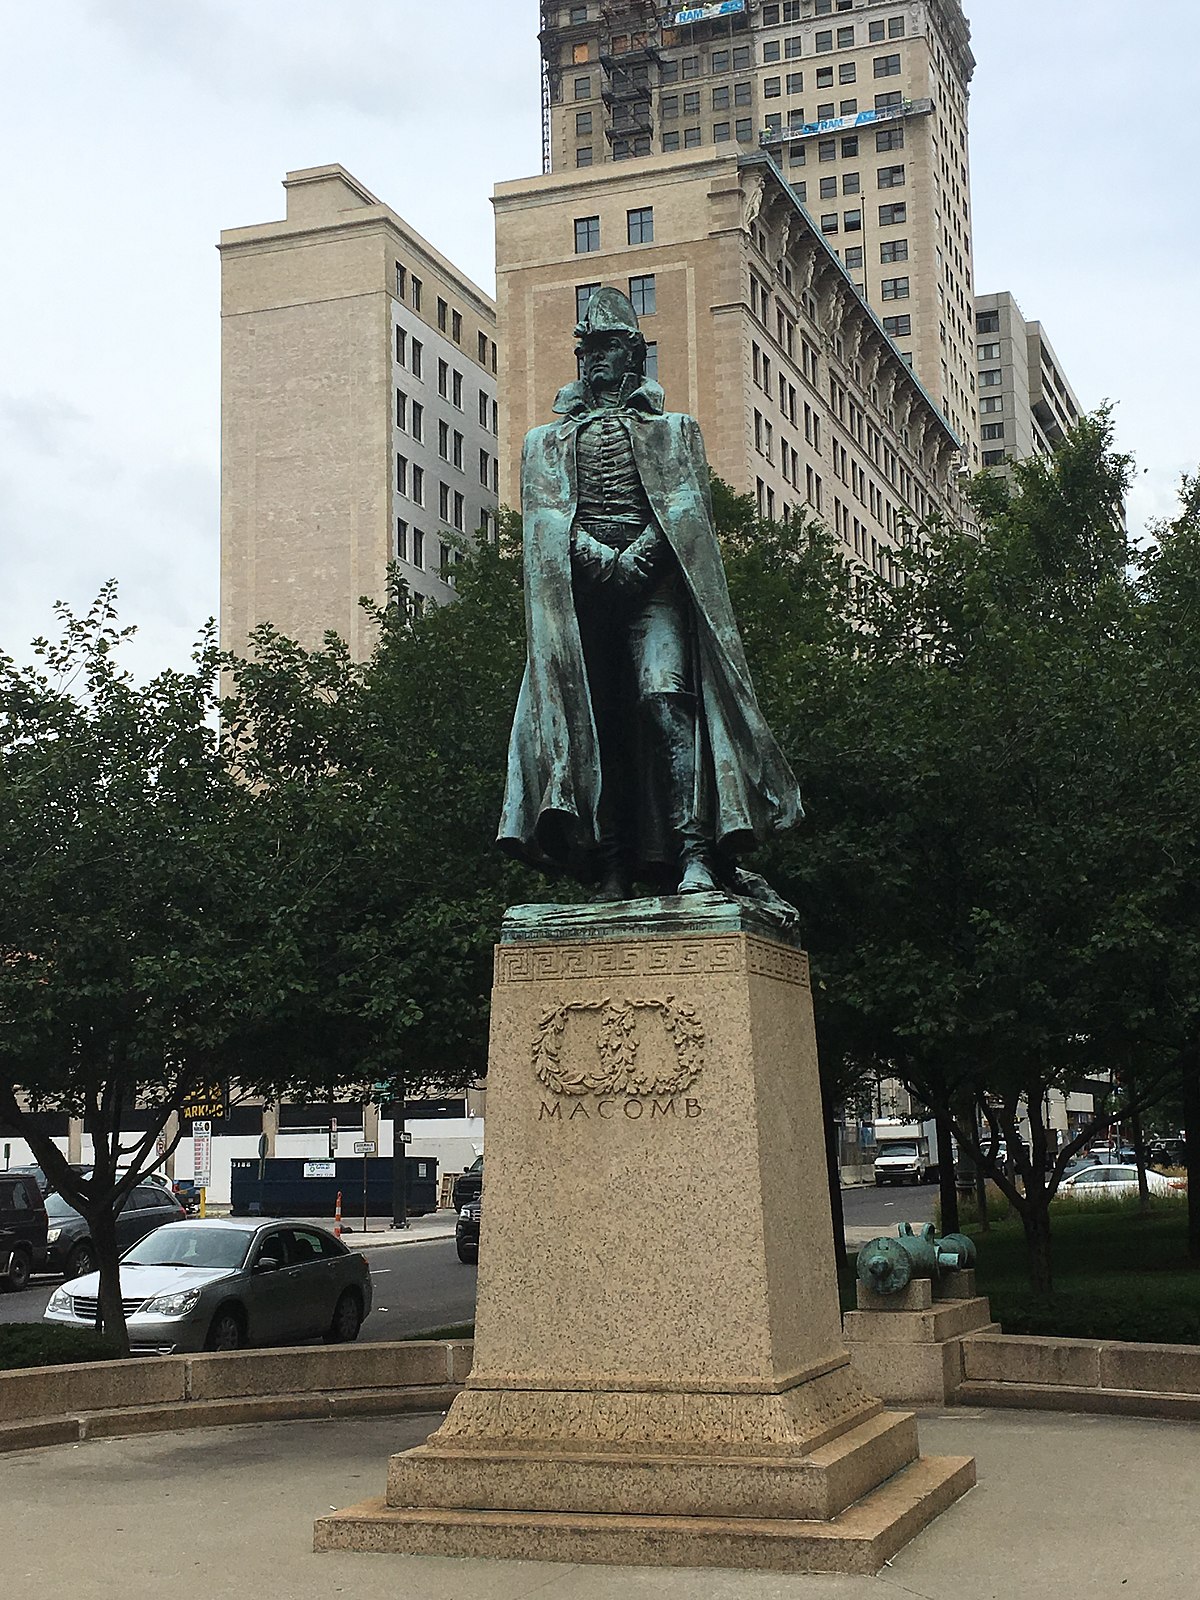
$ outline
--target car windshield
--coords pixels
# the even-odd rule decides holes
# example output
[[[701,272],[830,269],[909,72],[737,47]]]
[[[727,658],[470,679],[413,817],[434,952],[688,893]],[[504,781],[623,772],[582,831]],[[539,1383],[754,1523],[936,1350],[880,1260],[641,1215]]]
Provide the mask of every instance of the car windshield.
[[[227,1269],[240,1267],[244,1263],[253,1236],[252,1232],[226,1228],[213,1229],[177,1223],[158,1229],[142,1238],[126,1252],[122,1259],[125,1264],[154,1265],[174,1265],[212,1269]]]
[[[890,1142],[879,1146],[879,1156],[892,1156],[914,1158],[917,1154],[917,1148],[914,1142]]]

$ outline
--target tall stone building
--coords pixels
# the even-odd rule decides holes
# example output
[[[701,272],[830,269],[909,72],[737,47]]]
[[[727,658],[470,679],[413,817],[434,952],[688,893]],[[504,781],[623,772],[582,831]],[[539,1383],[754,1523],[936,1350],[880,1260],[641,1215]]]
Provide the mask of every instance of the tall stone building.
[[[958,0],[725,0],[688,6],[645,0],[541,0],[545,172],[566,172],[677,151],[769,149],[851,276],[968,450],[970,466],[979,466],[972,299],[973,277],[967,119],[969,85],[974,67],[969,28]]]
[[[253,628],[266,621],[309,646],[334,628],[360,657],[370,651],[375,631],[357,602],[363,594],[384,601],[388,561],[396,559],[417,606],[452,597],[455,543],[493,525],[498,501],[495,302],[340,165],[288,172],[286,219],[222,232],[222,423],[221,634],[225,646],[241,650]]]
[[[1039,321],[1026,322],[1014,297],[1006,291],[977,297],[975,302],[982,466],[991,469],[1004,469],[1008,462],[1051,452],[1081,415],[1081,406]]]
[[[496,188],[497,295],[503,339],[502,499],[516,506],[521,443],[528,428],[547,420],[556,389],[577,376],[572,329],[595,287],[612,284],[632,299],[669,407],[698,417],[713,469],[736,490],[756,496],[762,515],[780,519],[812,510],[838,534],[851,561],[890,576],[892,553],[911,527],[936,511],[953,518],[960,514],[961,443],[894,345],[768,153],[731,147],[553,173]]]

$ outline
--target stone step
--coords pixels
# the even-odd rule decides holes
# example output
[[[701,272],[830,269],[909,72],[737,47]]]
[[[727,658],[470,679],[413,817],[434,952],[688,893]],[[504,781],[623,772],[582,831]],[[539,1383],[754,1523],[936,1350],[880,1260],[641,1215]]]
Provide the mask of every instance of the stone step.
[[[782,1518],[827,1521],[919,1456],[916,1421],[910,1413],[882,1412],[828,1444],[800,1457],[762,1456],[722,1456],[718,1445],[706,1454],[666,1452],[501,1449],[491,1446],[440,1446],[436,1440],[390,1459],[386,1500],[391,1508],[547,1512],[618,1515],[633,1507],[646,1516]]]
[[[1200,1395],[1172,1393],[1163,1391],[1106,1389],[1092,1386],[1057,1385],[1001,1381],[966,1380],[959,1387],[954,1401],[959,1405],[1054,1410],[1089,1414],[1138,1416],[1191,1421],[1200,1420]]]
[[[921,1457],[828,1521],[812,1520],[550,1512],[391,1508],[381,1497],[316,1521],[314,1550],[448,1555],[590,1564],[681,1566],[868,1575],[877,1572],[901,1547],[975,1483],[974,1461],[963,1457]]]

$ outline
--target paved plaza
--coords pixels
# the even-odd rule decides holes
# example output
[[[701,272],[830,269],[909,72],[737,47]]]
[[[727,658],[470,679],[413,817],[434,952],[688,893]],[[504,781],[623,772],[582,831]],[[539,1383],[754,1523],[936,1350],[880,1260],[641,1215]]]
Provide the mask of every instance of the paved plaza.
[[[875,1578],[814,1577],[704,1570],[639,1569],[367,1555],[312,1555],[312,1526],[316,1516],[382,1492],[387,1454],[420,1442],[438,1419],[425,1417],[280,1424],[106,1440],[0,1456],[0,1535],[4,1600],[161,1600],[168,1595],[213,1600],[397,1600],[817,1600],[1024,1600],[1031,1595],[1080,1600],[1194,1600],[1200,1568],[1200,1520],[1195,1516],[1200,1429],[1190,1424],[1007,1411],[954,1410],[921,1415],[922,1447],[929,1453],[973,1453],[978,1459],[979,1486],[926,1530]]]

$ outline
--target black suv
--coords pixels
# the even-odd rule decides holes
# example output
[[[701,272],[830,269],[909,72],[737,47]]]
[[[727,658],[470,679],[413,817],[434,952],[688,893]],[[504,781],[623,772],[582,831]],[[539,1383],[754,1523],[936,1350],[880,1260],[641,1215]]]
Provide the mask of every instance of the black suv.
[[[479,1156],[470,1167],[455,1179],[452,1192],[452,1203],[455,1210],[460,1212],[469,1201],[477,1199],[481,1193],[483,1178],[483,1157]]]
[[[456,1247],[459,1260],[468,1264],[478,1263],[481,1204],[481,1196],[469,1201],[460,1212],[456,1221]]]
[[[37,1183],[31,1175],[0,1173],[0,1287],[16,1290],[24,1288],[34,1267],[43,1265],[46,1256],[48,1220],[46,1207]]]

